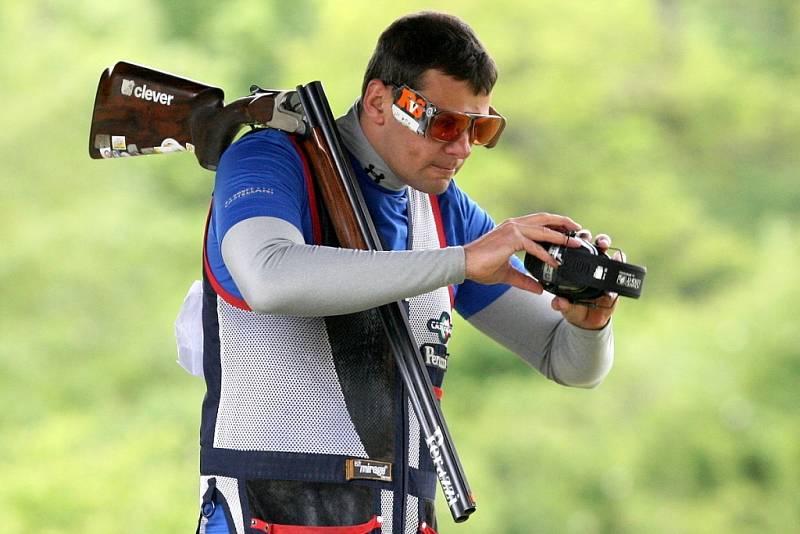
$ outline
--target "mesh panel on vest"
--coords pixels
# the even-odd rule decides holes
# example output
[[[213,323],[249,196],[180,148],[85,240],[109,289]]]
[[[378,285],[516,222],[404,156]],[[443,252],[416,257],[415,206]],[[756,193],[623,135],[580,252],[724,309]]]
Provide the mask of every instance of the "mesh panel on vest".
[[[440,246],[437,228],[435,222],[429,196],[425,193],[409,188],[409,202],[408,209],[413,225],[412,245],[414,249],[424,249],[439,248]]]
[[[288,525],[322,525],[337,526],[358,524],[363,522],[374,514],[375,502],[374,489],[365,486],[346,483],[332,483],[285,480],[255,479],[243,481],[246,493],[246,498],[251,516],[269,522]]]
[[[416,534],[419,530],[418,498],[414,496],[410,495],[407,498],[405,534]]]
[[[407,410],[409,422],[408,460],[409,466],[416,469],[419,469],[420,457],[420,447],[421,443],[420,436],[420,423],[409,400]]]
[[[394,497],[392,491],[385,490],[381,490],[380,496],[381,506],[381,513],[383,521],[381,527],[381,534],[394,534],[392,528],[393,524],[394,506]]]
[[[439,321],[441,318],[441,313],[444,311],[448,312],[448,317],[445,322],[449,322],[449,317],[450,303],[448,290],[444,287],[431,292],[410,299],[409,319],[413,333],[418,344],[429,343],[446,344],[449,340],[449,332],[446,339],[442,340],[437,332],[431,330],[428,326],[428,321],[432,319]]]
[[[420,295],[409,300],[409,319],[413,334],[418,345],[429,344],[438,345],[443,349],[449,341],[451,330],[451,306],[449,290],[446,286],[427,293]],[[412,215],[412,243],[414,249],[435,249],[440,247],[435,219],[429,195],[410,189],[409,194],[409,211]],[[439,386],[443,377],[444,370],[434,367],[428,367],[434,385]]]
[[[441,341],[437,333],[428,330],[428,320],[432,318],[439,319],[442,311],[450,311],[450,300],[448,288],[444,287],[410,299],[409,318],[415,338],[418,344],[429,343],[439,343],[446,344],[447,340]],[[415,250],[440,248],[439,240],[432,208],[427,194],[409,188],[409,212],[412,218],[412,245]]]
[[[241,450],[264,450],[344,455],[358,457],[368,456],[349,416],[338,380],[323,319],[265,315],[257,314],[239,309],[218,298],[218,309],[222,371],[221,391],[213,446]]]
[[[396,389],[395,364],[378,311],[373,309],[353,314],[325,317],[325,324],[340,388],[343,394],[351,420],[369,457],[377,460],[395,462],[395,394]]]

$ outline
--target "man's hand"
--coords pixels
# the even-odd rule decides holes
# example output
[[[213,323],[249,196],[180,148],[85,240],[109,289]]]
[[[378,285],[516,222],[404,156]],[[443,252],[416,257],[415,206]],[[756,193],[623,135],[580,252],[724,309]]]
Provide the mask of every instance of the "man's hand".
[[[515,253],[523,250],[556,268],[558,264],[537,241],[565,245],[572,248],[580,247],[580,241],[575,238],[569,238],[564,232],[581,230],[581,226],[568,217],[546,213],[538,213],[507,220],[488,233],[464,247],[466,267],[466,278],[485,284],[506,283],[539,294],[543,292],[542,286],[532,277],[518,271],[511,266],[509,259]]]
[[[615,310],[618,297],[614,292],[597,298],[593,302],[595,307],[578,304],[573,304],[563,297],[555,297],[550,304],[554,310],[561,312],[565,320],[578,327],[591,330],[598,330],[604,328],[607,324]],[[605,253],[611,245],[611,238],[605,234],[599,234],[595,240],[595,244],[601,253]],[[592,240],[591,232],[585,229],[576,234],[587,242]],[[612,259],[625,262],[625,255],[620,251],[616,251]]]

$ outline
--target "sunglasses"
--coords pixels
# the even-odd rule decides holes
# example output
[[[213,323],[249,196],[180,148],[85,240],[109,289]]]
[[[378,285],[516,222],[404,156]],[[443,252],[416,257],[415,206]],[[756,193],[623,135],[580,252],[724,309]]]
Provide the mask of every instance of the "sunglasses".
[[[490,107],[490,114],[479,114],[440,110],[423,95],[405,85],[394,85],[395,89],[392,110],[394,118],[399,122],[418,134],[442,142],[449,143],[457,140],[465,131],[469,131],[469,140],[471,144],[480,145],[490,148],[495,146],[506,123],[505,118]]]

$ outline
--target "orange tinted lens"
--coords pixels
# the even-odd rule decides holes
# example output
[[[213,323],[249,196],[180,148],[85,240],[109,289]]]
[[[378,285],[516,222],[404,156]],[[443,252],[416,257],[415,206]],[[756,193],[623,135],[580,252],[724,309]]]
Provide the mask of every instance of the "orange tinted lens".
[[[433,117],[428,129],[428,135],[435,139],[446,142],[451,142],[456,140],[467,128],[470,122],[470,117],[462,113],[450,112],[441,112]]]
[[[483,145],[489,143],[494,137],[502,126],[502,118],[498,117],[477,117],[474,122],[472,134],[474,144]]]

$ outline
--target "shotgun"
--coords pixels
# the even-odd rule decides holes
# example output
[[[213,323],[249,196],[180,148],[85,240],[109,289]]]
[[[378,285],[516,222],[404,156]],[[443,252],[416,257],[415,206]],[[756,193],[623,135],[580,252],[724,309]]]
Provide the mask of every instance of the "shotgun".
[[[316,81],[296,88],[311,131],[302,143],[312,155],[311,164],[342,247],[382,251],[382,246],[336,126],[321,83]],[[379,307],[380,315],[411,403],[419,421],[421,431],[436,469],[436,473],[455,522],[465,521],[475,509],[475,502],[440,408],[434,396],[432,384],[411,329],[405,306],[399,301]]]
[[[275,128],[297,135],[313,167],[313,174],[341,247],[382,251],[381,243],[339,135],[321,83],[317,81],[297,87],[295,91],[264,90],[256,86],[251,87],[251,94],[224,106],[224,92],[219,88],[126,62],[120,62],[101,75],[94,107],[89,143],[90,156],[95,159],[133,156],[180,151],[194,152],[202,167],[214,171],[223,151],[228,147],[242,127]],[[402,379],[436,470],[437,476],[455,522],[464,522],[477,507],[412,332],[404,305],[399,301],[379,307],[379,312]]]

